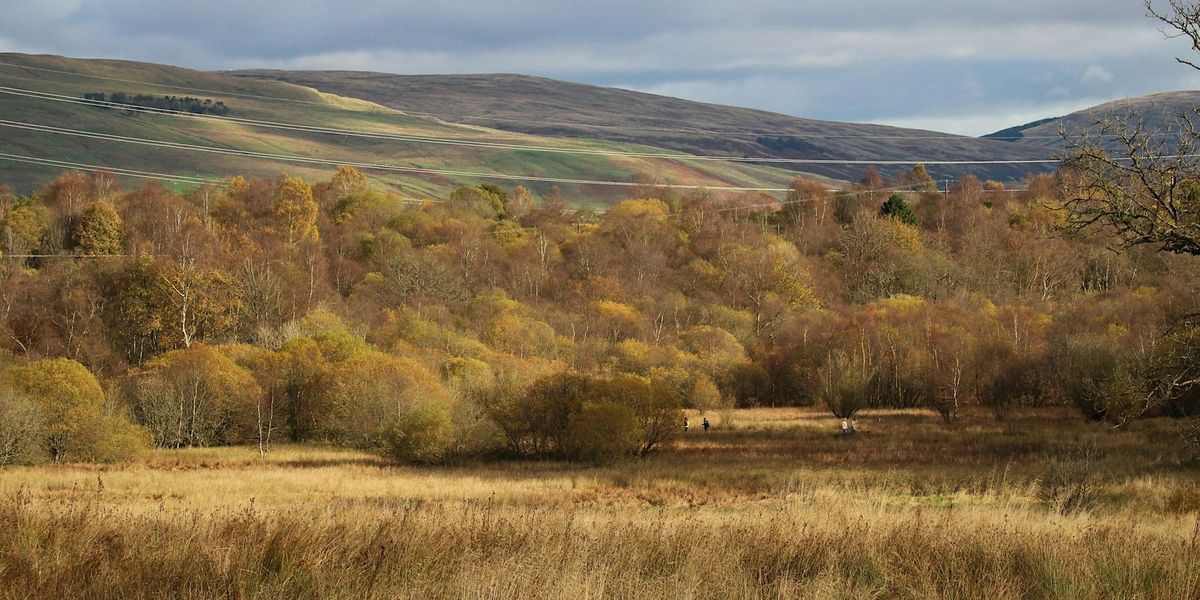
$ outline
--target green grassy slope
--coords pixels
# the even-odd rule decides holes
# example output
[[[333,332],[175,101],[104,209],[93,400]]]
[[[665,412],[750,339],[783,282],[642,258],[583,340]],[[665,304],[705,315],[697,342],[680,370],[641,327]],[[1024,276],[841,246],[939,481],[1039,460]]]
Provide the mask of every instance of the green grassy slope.
[[[481,173],[504,173],[559,178],[631,181],[638,172],[667,178],[674,183],[712,186],[785,187],[795,174],[784,170],[737,163],[686,162],[667,159],[567,154],[432,144],[264,128],[235,122],[138,113],[0,94],[0,119],[173,142],[371,164],[386,164]],[[288,83],[248,79],[153,64],[0,53],[0,86],[79,96],[87,92],[190,96],[222,101],[232,109],[228,116],[380,133],[612,151],[663,152],[655,148],[595,140],[564,140],[448,123],[431,118],[413,116],[365,101],[340,97]],[[147,146],[0,127],[0,152],[180,175],[224,176],[232,173],[269,177],[285,171],[312,179],[326,178],[335,167]],[[629,188],[498,180],[462,175],[415,174],[363,169],[377,184],[393,186],[410,196],[442,198],[459,185],[491,181],[507,187],[523,184],[542,194],[556,184],[570,197],[597,199],[620,198],[632,192]],[[58,174],[63,169],[0,160],[0,181],[29,192]]]

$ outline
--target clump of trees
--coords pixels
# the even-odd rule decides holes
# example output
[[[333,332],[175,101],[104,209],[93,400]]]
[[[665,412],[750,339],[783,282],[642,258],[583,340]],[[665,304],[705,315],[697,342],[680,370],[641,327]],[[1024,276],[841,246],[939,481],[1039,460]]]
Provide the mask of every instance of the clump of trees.
[[[102,92],[90,92],[82,94],[83,99],[122,105],[131,105],[171,111],[186,112],[196,114],[227,115],[230,111],[229,107],[222,101],[216,101],[188,96],[180,97],[171,95],[157,96],[142,94],[129,94],[125,92],[116,92],[109,94]],[[97,105],[100,109],[110,110],[117,107],[105,105]]]
[[[552,374],[535,380],[526,389],[499,395],[486,407],[503,432],[507,448],[518,455],[534,457],[556,457],[601,462],[614,460],[622,456],[643,456],[669,442],[680,429],[683,417],[678,400],[665,384],[630,374],[602,377],[565,372]]]
[[[26,364],[13,364],[0,371],[0,464],[76,461],[94,461],[103,462],[125,460],[145,450],[149,444],[149,436],[144,429],[129,422],[121,412],[110,406],[98,380],[80,363],[64,358],[31,361]]]
[[[0,305],[0,345],[18,364],[50,357],[76,361],[110,390],[101,414],[128,419],[161,447],[252,443],[266,456],[277,443],[317,441],[363,448],[407,462],[436,462],[467,456],[549,457],[598,462],[653,453],[681,429],[680,409],[823,404],[838,416],[878,407],[927,408],[951,422],[964,406],[982,406],[1001,418],[1025,406],[1061,405],[1119,426],[1145,415],[1195,415],[1197,396],[1179,393],[1196,374],[1194,318],[1200,271],[1196,256],[1137,244],[1118,254],[1107,248],[1122,239],[1115,231],[1073,234],[1066,194],[1078,172],[1033,177],[1018,191],[967,176],[940,194],[923,167],[885,176],[871,169],[859,184],[839,193],[800,179],[782,206],[755,195],[722,197],[649,185],[605,212],[573,212],[559,195],[493,186],[463,187],[444,203],[417,203],[371,185],[361,173],[343,166],[326,181],[233,178],[178,194],[154,183],[122,191],[111,177],[68,172],[30,196],[0,192]],[[19,394],[0,398],[6,422],[34,422],[42,414]],[[3,434],[0,449],[26,446],[31,436]]]

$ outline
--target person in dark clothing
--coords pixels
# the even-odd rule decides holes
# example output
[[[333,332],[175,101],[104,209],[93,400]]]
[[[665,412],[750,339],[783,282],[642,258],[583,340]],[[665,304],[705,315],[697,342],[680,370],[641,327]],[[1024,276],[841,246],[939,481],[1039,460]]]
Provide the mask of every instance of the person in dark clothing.
[[[709,420],[705,417],[703,420],[702,424],[703,428],[706,433],[710,428],[710,424]]]

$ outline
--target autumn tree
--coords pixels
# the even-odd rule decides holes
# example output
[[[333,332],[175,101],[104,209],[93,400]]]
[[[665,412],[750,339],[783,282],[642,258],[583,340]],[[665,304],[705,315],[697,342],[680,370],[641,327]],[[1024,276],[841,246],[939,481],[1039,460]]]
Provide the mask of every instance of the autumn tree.
[[[83,210],[73,228],[71,242],[79,253],[89,255],[120,255],[123,251],[123,222],[116,210],[109,202],[100,200],[92,203]]]
[[[55,252],[63,248],[68,244],[70,235],[78,218],[91,199],[91,189],[87,175],[80,171],[70,171],[63,174],[48,184],[39,194],[43,202],[50,210],[53,216],[46,240],[50,250]]]
[[[1072,152],[1065,164],[1072,176],[1069,180],[1070,195],[1065,203],[1070,225],[1077,230],[1103,229],[1117,235],[1126,246],[1150,245],[1168,252],[1200,255],[1200,164],[1197,153],[1200,131],[1196,127],[1197,108],[1174,116],[1167,133],[1148,127],[1144,119],[1133,115],[1110,114],[1100,115],[1088,130],[1068,137]],[[1200,6],[1184,0],[1170,0],[1167,11],[1160,11],[1148,0],[1144,3],[1149,14],[1165,26],[1168,36],[1191,40],[1193,51],[1200,51]],[[1191,59],[1177,58],[1181,64],[1200,69]]]
[[[839,350],[832,351],[816,373],[808,374],[818,379],[822,396],[828,408],[834,416],[843,419],[854,418],[858,411],[869,406],[871,402],[871,394],[877,372],[868,355],[862,350]]]
[[[1082,132],[1069,132],[1067,139],[1071,152],[1064,164],[1068,195],[1061,207],[1065,210],[1067,225],[1071,231],[1115,236],[1125,248],[1145,246],[1167,253],[1200,256],[1200,132],[1197,128],[1198,109],[1191,108],[1168,119],[1166,132],[1148,126],[1143,116],[1127,114],[1103,114]],[[1167,378],[1177,383],[1163,388],[1149,380],[1135,381],[1137,370],[1129,370],[1126,361],[1106,353],[1091,357],[1079,357],[1097,369],[1106,366],[1114,369],[1112,376],[1091,379],[1090,389],[1076,389],[1076,398],[1087,398],[1103,392],[1128,401],[1117,403],[1147,407],[1155,403],[1145,401],[1144,395],[1168,403],[1172,397],[1188,394],[1197,386],[1196,378],[1182,374]],[[1184,0],[1169,0],[1166,10],[1160,10],[1149,0],[1144,4],[1150,16],[1163,25],[1168,37],[1181,37],[1190,42],[1192,52],[1200,52],[1200,5]],[[1200,70],[1194,59],[1176,58],[1179,63]],[[1186,318],[1178,325],[1191,330],[1196,325]]]
[[[459,208],[485,218],[492,219],[504,218],[507,214],[508,194],[501,187],[486,183],[474,187],[466,186],[456,189],[450,196],[450,205]]]
[[[44,247],[50,226],[50,217],[49,212],[42,204],[30,201],[19,204],[7,211],[0,225],[0,236],[2,236],[3,249],[4,255],[25,255],[33,253]]]
[[[214,348],[201,344],[195,344],[189,348],[171,351],[146,363],[128,374],[121,382],[121,390],[137,421],[151,432],[157,445],[171,448],[221,445],[255,440],[255,411],[262,390],[250,373]]]
[[[322,204],[329,205],[355,194],[360,194],[368,190],[368,182],[366,178],[360,171],[353,167],[343,165],[339,165],[337,170],[328,183],[317,187],[321,191],[313,196],[324,197]]]
[[[11,395],[6,410],[15,416],[29,428],[30,437],[51,461],[60,462],[68,460],[106,462],[128,459],[146,448],[148,437],[145,431],[131,424],[120,415],[109,412],[104,392],[96,378],[84,367],[75,361],[58,358],[34,361],[24,365],[11,366],[0,373],[0,387]]]
[[[917,164],[912,169],[903,172],[898,175],[896,179],[899,184],[907,189],[920,192],[937,192],[937,183],[929,173],[924,164]]]
[[[313,196],[311,187],[302,179],[285,175],[279,178],[272,202],[272,209],[278,233],[286,242],[287,246],[294,246],[303,242],[318,240],[319,234],[316,224],[318,208]]]
[[[16,392],[7,386],[2,386],[0,390],[0,467],[14,464],[38,462],[45,453],[45,448],[41,447],[39,436],[44,427],[45,419],[40,406],[33,400]]]
[[[764,247],[753,247],[737,243],[729,243],[720,247],[719,260],[723,287],[735,306],[749,310],[754,316],[754,329],[756,336],[770,340],[780,322],[789,311],[817,307],[821,303],[807,281],[807,270],[799,253],[792,244],[776,239],[769,239]]]
[[[326,428],[326,436],[333,441],[379,452],[397,460],[416,462],[435,462],[443,458],[453,442],[452,399],[439,380],[421,365],[409,359],[397,357],[374,351],[356,354],[330,367],[323,392],[330,397],[326,403],[333,410]]]

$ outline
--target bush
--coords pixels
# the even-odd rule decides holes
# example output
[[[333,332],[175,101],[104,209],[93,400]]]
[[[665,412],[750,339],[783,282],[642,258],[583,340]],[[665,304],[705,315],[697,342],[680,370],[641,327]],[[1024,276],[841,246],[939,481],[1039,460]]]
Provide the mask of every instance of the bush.
[[[426,403],[415,407],[391,420],[381,427],[380,448],[384,454],[398,461],[428,463],[441,459],[453,440],[453,430],[448,407],[444,404]]]
[[[2,389],[0,393],[0,466],[22,463],[31,463],[38,462],[45,457],[45,452],[37,443],[37,434],[42,428],[44,419],[37,404],[29,399],[15,393],[10,389]]]
[[[678,432],[682,419],[679,400],[666,383],[654,382],[636,375],[623,374],[608,378],[599,378],[570,373],[557,373],[537,380],[521,393],[513,394],[489,404],[489,412],[506,436],[510,451],[527,456],[551,456],[593,462],[607,462],[626,455],[644,455],[666,443]]]
[[[200,344],[188,348],[169,352],[148,362],[142,367],[129,373],[121,383],[120,388],[132,410],[135,420],[150,431],[157,445],[167,447],[211,446],[245,442],[256,438],[255,419],[257,404],[262,391],[250,373],[213,348]]]
[[[563,372],[545,376],[536,380],[520,393],[496,394],[487,404],[487,411],[504,433],[509,450],[517,454],[528,456],[547,456],[563,454],[564,440],[572,413],[581,407],[586,391],[591,385],[591,379],[580,374]]]
[[[452,417],[452,398],[436,377],[415,361],[374,351],[367,351],[330,366],[321,389],[327,399],[321,403],[332,409],[324,428],[325,437],[331,441],[381,453],[397,460],[428,463],[440,460],[450,450],[455,438]]]
[[[1142,414],[1148,407],[1147,403],[1152,396],[1147,387],[1149,381],[1138,369],[1128,351],[1095,339],[1085,338],[1071,348],[1068,355],[1068,371],[1063,379],[1066,397],[1079,408],[1088,419],[1099,421],[1107,421],[1120,425]]]
[[[1094,478],[1096,465],[1103,459],[1098,448],[1093,445],[1080,444],[1069,448],[1059,454],[1045,456],[1045,472],[1041,479],[1041,498],[1051,507],[1062,514],[1089,510],[1098,501],[1098,491]]]
[[[4,418],[0,427],[0,443],[10,448],[10,459],[34,462],[44,457],[57,462],[68,461],[109,462],[127,459],[144,450],[149,441],[147,433],[119,416],[107,413],[105,395],[97,380],[83,365],[68,359],[48,359],[6,369],[0,376],[0,383],[7,391],[0,400],[0,412]]]
[[[583,403],[571,417],[568,429],[566,454],[575,459],[595,463],[610,463],[630,453],[640,445],[641,427],[637,416],[630,407],[611,400],[603,400],[598,402],[588,401]]]
[[[860,410],[868,406],[871,393],[877,379],[876,369],[861,355],[835,351],[829,357],[815,375],[828,408],[837,418],[852,418]]]

